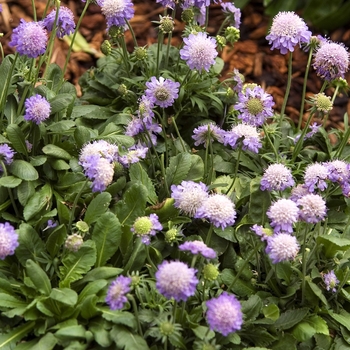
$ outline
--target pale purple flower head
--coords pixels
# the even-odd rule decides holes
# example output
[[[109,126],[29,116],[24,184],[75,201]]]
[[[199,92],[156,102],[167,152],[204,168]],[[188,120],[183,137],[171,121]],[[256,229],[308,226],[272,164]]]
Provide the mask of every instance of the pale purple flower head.
[[[183,39],[185,45],[180,51],[180,55],[181,59],[185,60],[190,69],[204,70],[209,71],[210,67],[215,63],[215,59],[218,54],[216,47],[216,39],[209,37],[206,33],[200,32],[196,34],[191,34],[186,38]]]
[[[9,165],[13,162],[13,158],[15,154],[14,150],[6,144],[0,144],[0,158],[4,163],[5,165]],[[0,165],[0,171],[3,171],[2,167]]]
[[[110,285],[108,289],[106,299],[105,299],[111,310],[118,310],[122,309],[127,301],[127,299],[126,295],[130,290],[132,279],[129,277],[122,276],[118,276]]]
[[[154,101],[145,95],[141,95],[143,96],[139,99],[139,107],[137,111],[137,114],[139,118],[146,118],[146,120],[152,119],[154,117],[154,113],[152,109],[154,108]],[[145,119],[144,122],[146,123]]]
[[[242,90],[243,89],[244,77],[239,71],[238,69],[234,68],[232,78],[235,83],[233,89],[236,93],[240,93]]]
[[[276,191],[282,191],[286,189],[295,185],[295,182],[293,178],[290,170],[285,165],[276,163],[277,164],[271,164],[265,171],[263,176],[261,180],[261,190]]]
[[[196,183],[192,181],[182,181],[180,185],[171,185],[171,196],[175,201],[174,206],[187,216],[193,217],[197,210],[208,197],[208,190],[206,185],[202,182]]]
[[[126,23],[126,20],[130,20],[134,15],[134,11],[133,4],[131,0],[97,0],[97,4],[101,7],[101,12],[105,15],[108,29],[112,26],[119,26],[123,27]]]
[[[156,3],[160,3],[163,7],[167,7],[173,9],[175,8],[175,1],[173,0],[156,0]]]
[[[275,233],[283,232],[287,232],[292,233],[293,231],[293,224],[298,221],[299,210],[297,204],[293,201],[289,199],[282,198],[272,204],[267,212],[267,215],[271,221],[270,225],[274,228]]]
[[[264,123],[266,119],[273,116],[273,111],[272,107],[274,104],[273,97],[269,94],[264,91],[260,86],[257,86],[252,89],[248,87],[244,89],[242,93],[239,93],[238,103],[234,106],[235,110],[240,112],[238,116],[243,122],[253,126],[260,126]]]
[[[156,281],[156,287],[160,294],[164,295],[168,299],[174,298],[177,301],[186,301],[189,297],[195,295],[196,287],[199,281],[196,276],[197,270],[189,267],[184,263],[179,261],[168,261],[164,260],[159,266],[158,264],[158,270],[155,275]]]
[[[265,228],[264,227],[260,225],[254,224],[250,229],[257,235],[260,237],[261,241],[266,241],[273,233],[273,231],[271,229]]]
[[[221,333],[224,337],[231,333],[240,330],[243,323],[243,314],[241,310],[241,305],[234,295],[223,292],[219,297],[210,299],[206,303],[207,308],[206,317],[208,323],[211,330]]]
[[[229,144],[233,148],[237,148],[240,144],[239,140],[242,140],[242,150],[248,150],[254,153],[258,153],[260,148],[262,147],[259,134],[254,126],[246,124],[239,124],[232,127],[232,129],[225,134],[225,144]]]
[[[241,23],[241,11],[240,9],[235,7],[233,3],[229,2],[222,2],[221,5],[223,12],[226,16],[230,18],[230,25],[234,26],[235,28],[239,28]]]
[[[305,140],[310,138],[317,133],[321,126],[321,124],[313,123],[310,127],[311,130],[307,133],[305,134],[304,139]],[[300,138],[301,135],[299,133],[294,139],[294,143],[297,143]]]
[[[157,78],[153,76],[150,82],[146,82],[146,87],[145,94],[154,104],[164,108],[164,107],[168,107],[173,104],[175,99],[178,98],[178,94],[180,83],[171,80],[160,77],[158,81]]]
[[[345,74],[348,70],[349,66],[349,54],[346,47],[342,44],[329,41],[326,41],[320,45],[314,56],[314,61],[313,66],[316,71],[317,75],[326,80],[329,81],[333,80],[337,78],[344,78]]]
[[[141,237],[141,241],[146,245],[150,245],[150,239],[151,237],[156,235],[156,232],[162,230],[162,226],[157,215],[155,214],[151,214],[148,216],[138,217],[135,221],[131,229],[131,231],[139,237]]]
[[[275,49],[279,49],[281,54],[285,54],[289,52],[293,52],[294,48],[297,44],[308,43],[311,37],[311,33],[303,19],[293,12],[279,12],[273,19],[272,26],[271,26],[269,35],[265,38],[269,41],[269,44],[272,44],[271,50]]]
[[[44,231],[48,229],[56,227],[58,224],[55,220],[49,219],[47,222],[47,226],[42,230]]]
[[[138,162],[146,157],[148,151],[148,147],[143,146],[143,145],[139,143],[134,145],[129,148],[127,154],[119,156],[119,160],[122,165],[126,167],[129,167],[130,165]]]
[[[310,193],[314,192],[315,188],[320,190],[322,191],[326,189],[327,185],[326,181],[328,178],[329,173],[328,168],[323,164],[319,163],[315,163],[313,164],[309,164],[305,170],[304,177],[304,181],[305,185]]]
[[[107,159],[110,162],[119,161],[119,153],[118,146],[114,144],[108,143],[107,141],[103,140],[98,140],[90,143],[85,144],[82,149],[80,154],[79,159],[80,164],[86,162],[86,157],[93,155],[97,155]]]
[[[313,194],[309,193],[298,200],[297,204],[299,208],[299,218],[304,221],[310,223],[316,223],[320,221],[324,220],[327,211],[326,204],[322,197],[317,194]]]
[[[328,171],[328,179],[332,182],[336,182],[340,184],[344,182],[349,180],[350,178],[349,164],[344,161],[336,159],[332,161],[324,163],[323,164],[327,167]]]
[[[179,246],[179,250],[184,251],[189,251],[193,254],[196,255],[200,254],[205,258],[209,259],[213,259],[216,258],[217,254],[216,253],[212,248],[208,247],[205,243],[201,241],[196,240],[194,241],[187,241],[180,245]]]
[[[291,235],[287,233],[278,233],[280,234],[275,234],[267,238],[266,254],[267,253],[274,264],[278,263],[283,261],[294,260],[298,253],[300,247],[296,237]]]
[[[323,278],[323,280],[326,285],[326,287],[327,291],[331,291],[334,293],[336,292],[336,288],[334,288],[338,285],[339,281],[336,276],[333,270],[330,271],[322,276]]]
[[[18,27],[13,30],[11,40],[9,43],[9,46],[16,47],[17,52],[21,55],[25,55],[31,58],[35,58],[42,54],[46,51],[47,39],[47,33],[40,23],[36,22],[26,22],[22,18]]]
[[[0,223],[0,259],[3,260],[8,256],[14,254],[15,250],[19,245],[18,239],[18,235],[15,231],[14,227],[10,224],[7,222],[3,223]]]
[[[198,209],[193,218],[203,218],[207,219],[216,227],[220,227],[223,229],[234,224],[236,217],[235,205],[234,204],[229,197],[223,194],[212,194],[207,197],[202,204]]]
[[[38,125],[44,121],[44,120],[48,119],[50,115],[51,109],[50,103],[45,98],[38,94],[35,95],[30,97],[25,100],[25,112],[24,119],[27,121],[31,121],[37,124]]]
[[[197,23],[201,26],[204,26],[206,19],[206,7],[204,6],[197,6],[199,10],[200,11],[196,12],[194,18]]]
[[[66,35],[70,35],[74,32],[75,28],[74,16],[72,12],[69,8],[63,6],[59,8],[58,18],[56,23],[57,27],[56,35],[58,38],[62,38]],[[49,13],[43,21],[44,25],[48,31],[52,31],[54,24],[56,16],[56,9]]]
[[[210,143],[217,141],[220,143],[224,143],[224,139],[225,131],[223,130],[213,123],[209,123],[198,127],[193,130],[193,134],[192,137],[195,141],[194,145],[198,147],[201,143],[202,144],[206,147],[209,140]]]

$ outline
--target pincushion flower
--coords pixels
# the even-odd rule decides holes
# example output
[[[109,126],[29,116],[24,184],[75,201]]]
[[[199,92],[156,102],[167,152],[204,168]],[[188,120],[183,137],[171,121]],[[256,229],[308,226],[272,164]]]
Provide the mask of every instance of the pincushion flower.
[[[69,35],[73,33],[75,28],[74,16],[72,12],[69,8],[62,6],[59,9],[58,18],[56,24],[57,28],[56,35],[58,38],[62,38],[66,35]],[[43,21],[44,25],[48,31],[52,31],[54,24],[56,16],[56,9],[49,13]]]
[[[348,70],[349,66],[349,54],[347,50],[343,44],[327,41],[320,45],[314,56],[314,61],[313,66],[316,71],[317,75],[326,80],[329,81],[333,80],[337,78],[344,78],[345,74]]]
[[[76,233],[70,235],[66,238],[65,245],[64,245],[66,249],[72,252],[78,252],[83,243],[83,237],[80,235]]]
[[[143,145],[139,143],[135,145],[134,145],[129,148],[127,153],[124,155],[120,155],[119,157],[119,161],[123,166],[128,167],[132,164],[139,162],[140,160],[145,158],[147,154],[148,150],[148,147],[143,146]]]
[[[266,254],[267,253],[274,264],[278,263],[283,261],[294,260],[298,253],[300,247],[296,237],[291,235],[287,233],[278,233],[280,234],[275,234],[267,238]]]
[[[177,301],[186,301],[189,297],[195,295],[196,287],[199,281],[196,276],[197,270],[189,267],[184,263],[179,261],[168,261],[164,260],[158,267],[158,270],[155,275],[156,281],[156,287],[160,294],[164,295],[168,299],[174,298]]]
[[[286,189],[295,185],[295,182],[293,178],[290,170],[285,165],[276,163],[277,164],[271,164],[265,171],[263,176],[261,180],[261,190],[276,191],[282,191]]]
[[[126,20],[130,20],[133,17],[134,13],[133,3],[129,0],[97,0],[97,4],[101,7],[101,12],[105,15],[108,29],[113,26],[118,26],[122,27],[126,24]]]
[[[210,124],[203,125],[198,127],[193,130],[193,134],[192,137],[195,141],[194,145],[198,147],[201,143],[202,144],[206,147],[208,143],[208,141],[212,143],[212,142],[217,141],[220,143],[224,143],[224,139],[225,131],[223,130],[213,123],[208,123]]]
[[[270,45],[272,44],[271,50],[275,49],[279,49],[281,54],[285,54],[289,52],[293,52],[296,45],[304,43],[308,43],[311,37],[311,33],[308,28],[305,22],[298,15],[291,11],[289,12],[279,12],[273,19],[272,25],[270,29],[270,33],[266,37]]]
[[[234,295],[230,294],[224,291],[219,297],[210,299],[206,303],[207,308],[206,317],[208,323],[211,330],[221,333],[224,337],[231,333],[240,330],[243,323],[243,314],[241,310],[241,305]]]
[[[97,155],[107,159],[109,162],[118,161],[119,159],[119,153],[118,146],[114,144],[108,143],[107,141],[103,140],[99,140],[89,143],[85,144],[81,151],[79,158],[79,162],[82,163],[86,162],[86,157],[93,155]]]
[[[336,159],[332,161],[324,163],[323,164],[328,170],[328,179],[332,182],[336,182],[340,184],[344,182],[349,180],[350,176],[349,168],[349,164],[341,160]]]
[[[38,94],[35,95],[30,97],[25,100],[25,110],[24,119],[28,121],[32,121],[38,125],[42,123],[44,120],[48,119],[50,115],[51,109],[50,103],[45,98]]]
[[[47,39],[47,33],[40,23],[36,22],[26,22],[22,18],[18,27],[13,30],[11,40],[9,43],[9,46],[16,47],[17,52],[21,55],[25,55],[31,58],[35,58],[42,54],[46,51]]]
[[[213,259],[217,257],[216,253],[212,248],[208,247],[205,243],[201,241],[196,240],[194,241],[187,241],[180,245],[179,246],[179,250],[184,251],[190,251],[192,254],[197,255],[199,254],[208,259]]]
[[[183,39],[184,43],[185,43],[183,47],[180,51],[180,57],[186,62],[190,69],[196,69],[200,71],[204,69],[205,71],[209,71],[210,67],[215,63],[215,59],[218,54],[216,47],[216,40],[208,36],[204,32],[200,32],[196,34],[191,34],[186,38]]]
[[[259,134],[257,131],[256,127],[246,124],[239,124],[232,127],[231,131],[226,132],[224,137],[225,139],[225,144],[229,144],[233,148],[237,148],[240,144],[239,139],[242,143],[242,150],[248,150],[254,153],[258,153],[260,148],[262,147]]]
[[[132,279],[129,277],[122,276],[118,276],[110,285],[108,289],[106,298],[106,302],[109,306],[111,310],[118,310],[122,309],[127,301],[127,299],[126,294],[130,291]]]
[[[316,223],[325,219],[327,207],[325,202],[321,196],[317,194],[311,194],[311,193],[304,196],[297,201],[297,204],[299,208],[299,218],[304,221],[310,223]]]
[[[298,199],[301,198],[306,195],[310,193],[307,188],[304,184],[298,184],[296,187],[292,188],[291,193],[290,199],[295,202],[297,202]]]
[[[10,224],[7,222],[3,223],[0,223],[0,259],[3,260],[8,256],[13,255],[15,251],[15,250],[19,245],[18,239],[18,235],[15,231],[14,227]]]
[[[155,236],[157,231],[159,231],[163,228],[156,214],[151,214],[148,216],[138,217],[135,221],[131,229],[131,231],[139,237],[141,237],[141,241],[146,245],[149,245],[151,236]]]
[[[175,1],[171,0],[156,0],[156,3],[160,3],[163,7],[167,7],[169,8],[174,9],[175,5]]]
[[[194,218],[203,218],[207,219],[216,227],[220,227],[223,229],[234,224],[236,217],[235,205],[228,196],[221,194],[212,194],[203,201],[202,205],[198,207],[197,211],[194,216]]]
[[[271,221],[270,224],[274,229],[275,234],[282,231],[291,233],[293,230],[293,224],[298,221],[299,210],[297,204],[293,201],[289,199],[282,198],[272,204],[267,212],[267,215]]]
[[[230,20],[230,25],[235,26],[233,27],[239,28],[241,23],[241,11],[239,8],[235,7],[233,3],[229,2],[222,2],[221,5],[223,12]]]
[[[323,278],[323,280],[326,285],[326,287],[327,291],[331,291],[334,293],[336,292],[336,288],[334,288],[338,285],[339,281],[336,276],[333,270],[330,271],[322,276]]]
[[[5,165],[9,165],[13,162],[13,158],[15,154],[14,150],[7,144],[0,144],[0,159]],[[0,164],[0,171],[4,171],[3,170]]]
[[[171,81],[173,80],[162,78],[161,76],[158,81],[157,78],[153,76],[150,82],[146,82],[146,87],[145,94],[154,104],[164,108],[171,106],[176,98],[178,98],[178,94],[180,83]]]
[[[273,233],[273,231],[272,230],[268,228],[264,228],[264,227],[260,225],[254,224],[250,229],[257,235],[260,237],[261,241],[266,241]]]
[[[273,116],[273,111],[272,107],[274,104],[273,97],[269,94],[264,91],[260,86],[255,86],[257,87],[251,88],[247,87],[242,93],[239,93],[238,103],[234,106],[235,110],[239,111],[238,118],[242,120],[245,123],[255,126],[260,126],[264,123],[266,119]]]
[[[328,169],[327,168],[324,164],[319,163],[315,163],[313,164],[309,164],[305,170],[304,177],[304,182],[309,192],[314,192],[315,189],[318,189],[322,191],[326,189],[327,185],[326,181],[328,177],[329,173]]]
[[[171,185],[171,196],[175,201],[174,206],[180,210],[180,212],[191,217],[193,217],[197,210],[208,196],[207,187],[203,182],[196,183],[192,181],[182,181],[180,185]]]

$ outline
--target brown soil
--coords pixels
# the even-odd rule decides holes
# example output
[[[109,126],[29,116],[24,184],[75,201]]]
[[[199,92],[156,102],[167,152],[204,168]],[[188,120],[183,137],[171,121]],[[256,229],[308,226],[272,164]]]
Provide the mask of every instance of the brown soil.
[[[220,53],[225,62],[224,76],[228,74],[236,67],[245,76],[247,81],[260,84],[273,96],[276,103],[275,110],[280,110],[283,100],[287,76],[287,55],[281,55],[277,50],[271,51],[266,38],[269,26],[269,18],[263,14],[262,1],[256,0],[251,2],[242,12],[241,39],[232,48],[228,47]],[[79,94],[78,78],[88,69],[96,64],[96,60],[101,56],[100,45],[107,38],[105,28],[105,19],[97,5],[91,4],[82,22],[80,32],[89,45],[90,50],[73,52],[68,67],[66,78],[76,85]],[[157,39],[156,24],[150,22],[159,20],[159,14],[163,14],[163,9],[153,0],[142,1],[134,0],[135,10],[135,15],[130,22],[134,29],[139,46],[154,43]],[[0,18],[0,30],[5,35],[0,39],[6,53],[12,53],[13,49],[8,46],[12,29],[18,26],[20,19],[23,18],[28,21],[33,19],[32,0],[10,0],[6,3],[2,3],[3,11]],[[286,112],[293,120],[298,121],[302,87],[308,54],[297,48],[293,55],[293,82]],[[343,116],[346,111],[350,115],[350,102],[346,94],[341,94],[336,100],[327,125],[328,127],[343,128]],[[55,50],[51,60],[63,68],[68,48],[67,41],[56,39]],[[223,19],[220,5],[212,4],[208,33],[215,35]],[[338,42],[343,42],[348,48],[350,44],[350,27],[343,27],[329,34],[329,38]],[[307,95],[311,96],[319,91],[323,82],[316,76],[311,67],[307,88]],[[85,4],[78,0],[62,0],[62,5],[68,6],[73,12],[77,21]],[[176,21],[172,40],[173,45],[179,45],[181,41],[181,33],[183,26],[179,17]],[[35,0],[37,16],[40,19],[47,3],[47,0]],[[129,49],[132,50],[132,39],[130,33],[126,31],[126,39]],[[350,73],[345,77],[350,83]],[[303,118],[308,118],[306,109]],[[314,35],[323,33],[316,32],[311,29]],[[328,90],[327,94],[332,94],[332,90]]]

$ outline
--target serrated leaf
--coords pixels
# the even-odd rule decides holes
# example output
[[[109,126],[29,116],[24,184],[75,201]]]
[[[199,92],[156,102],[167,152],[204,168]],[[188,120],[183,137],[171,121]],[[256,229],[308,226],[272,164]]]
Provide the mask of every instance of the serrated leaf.
[[[186,176],[186,181],[199,181],[203,179],[204,175],[204,163],[201,157],[197,155],[193,154],[191,154],[191,163],[190,168]]]
[[[247,301],[242,302],[242,311],[245,316],[245,319],[249,321],[253,320],[257,319],[256,318],[260,313],[262,306],[262,301],[259,296],[255,295],[251,295]]]
[[[340,324],[344,326],[349,332],[350,330],[350,314],[347,312],[343,310],[340,311],[340,313],[334,313],[333,311],[329,310],[329,315],[336,321]]]
[[[188,174],[191,167],[191,155],[188,153],[179,153],[178,155],[170,158],[169,165],[166,170],[166,177],[167,183],[170,187],[171,184],[179,185],[183,180],[185,180]]]
[[[60,266],[61,281],[59,285],[62,288],[66,287],[68,288],[72,282],[76,281],[82,278],[84,274],[88,272],[95,263],[96,259],[96,249],[94,241],[85,241],[77,252],[71,252],[66,255],[62,260],[63,266]]]
[[[317,243],[322,244],[323,244],[323,248],[325,252],[326,257],[329,258],[334,257],[334,256],[338,250],[344,251],[350,248],[350,240],[346,238],[342,237],[338,237],[330,235],[324,235],[322,236],[318,236],[317,239]]]
[[[317,315],[314,315],[305,320],[315,329],[316,333],[320,334],[329,335],[329,329],[326,321],[321,317]]]
[[[308,308],[300,308],[302,309],[288,310],[283,313],[275,323],[275,327],[282,330],[288,329],[294,326],[303,320],[304,318],[307,314],[309,310]]]
[[[14,188],[18,186],[22,183],[22,180],[16,177],[12,176],[4,176],[0,178],[0,186],[2,186],[8,188]]]
[[[10,309],[27,307],[28,303],[19,299],[18,299],[11,295],[4,293],[0,293],[0,307],[10,308]]]
[[[28,322],[14,329],[8,333],[0,335],[0,349],[4,350],[8,349],[12,349],[14,348],[16,343],[18,342],[32,330],[35,326],[35,322]]]
[[[43,294],[47,296],[51,293],[51,283],[47,275],[37,263],[30,259],[28,259],[26,263],[26,271],[27,275],[31,280],[38,291]]]
[[[14,175],[19,178],[23,180],[29,181],[33,181],[39,179],[39,175],[36,169],[29,163],[23,160],[15,160],[10,164],[9,169],[9,171]]]
[[[112,256],[118,250],[122,234],[121,225],[114,213],[108,212],[101,215],[95,224],[94,229],[92,235],[92,240],[96,243],[97,256],[95,266],[100,267],[104,265]]]
[[[328,306],[328,304],[327,300],[323,294],[322,290],[314,283],[309,280],[307,280],[307,283],[310,288],[315,295],[322,301],[324,305]]]
[[[117,346],[124,349],[125,350],[148,350],[149,348],[145,340],[140,336],[134,332],[131,332],[124,327],[115,324],[110,333],[110,334],[112,338],[115,342]]]
[[[62,93],[49,100],[51,107],[51,114],[54,114],[61,111],[66,108],[72,103],[75,96],[66,93]]]
[[[15,151],[24,155],[27,155],[27,147],[25,141],[25,137],[20,127],[16,124],[10,124],[6,129],[7,136],[10,142],[11,142],[11,146],[15,149]]]
[[[84,217],[84,221],[89,225],[90,225],[95,222],[96,222],[99,217],[106,212],[110,204],[112,197],[108,192],[103,192],[99,194],[90,202],[90,203],[87,209]]]
[[[60,159],[69,160],[72,158],[70,154],[68,152],[61,148],[53,144],[48,144],[42,148],[43,153],[52,157]]]

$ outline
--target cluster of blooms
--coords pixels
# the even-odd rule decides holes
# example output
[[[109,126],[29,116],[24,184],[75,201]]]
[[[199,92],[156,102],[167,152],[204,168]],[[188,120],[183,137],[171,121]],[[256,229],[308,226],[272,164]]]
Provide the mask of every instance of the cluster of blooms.
[[[195,141],[194,146],[198,146],[202,144],[207,148],[208,142],[211,143],[217,141],[222,144],[224,143],[224,139],[225,131],[213,123],[209,123],[209,124],[199,126],[193,130],[193,135],[192,137]]]
[[[132,279],[129,277],[122,276],[118,276],[110,285],[108,289],[106,298],[106,302],[109,306],[111,310],[118,310],[122,309],[127,301],[127,299],[126,295],[131,289],[131,285]]]
[[[174,206],[186,215],[196,218],[208,219],[214,226],[224,229],[229,226],[234,224],[236,216],[235,205],[228,196],[221,194],[208,194],[206,185],[202,183],[196,183],[192,181],[182,181],[180,185],[171,185],[171,197],[175,199]]]
[[[4,164],[5,165],[9,165],[13,162],[13,158],[15,154],[14,150],[6,144],[0,144],[0,159]],[[2,165],[0,165],[0,171],[3,171]]]
[[[150,216],[145,216],[137,218],[134,223],[131,229],[131,231],[139,237],[141,237],[141,240],[143,244],[149,245],[151,236],[152,236],[156,235],[156,231],[160,231],[163,228],[161,224],[157,215],[155,214],[150,214]]]

